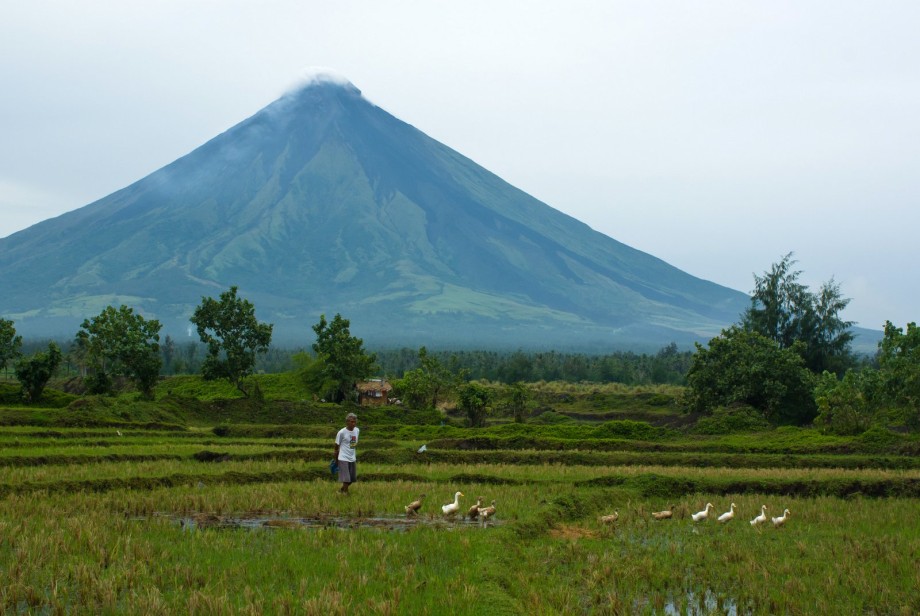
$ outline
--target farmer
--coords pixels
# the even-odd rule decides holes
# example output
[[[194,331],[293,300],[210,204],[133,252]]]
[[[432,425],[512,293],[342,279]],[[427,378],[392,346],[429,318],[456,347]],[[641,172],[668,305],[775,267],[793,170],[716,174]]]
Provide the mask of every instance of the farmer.
[[[356,427],[357,419],[355,413],[349,413],[346,417],[346,427],[341,429],[337,434],[335,441],[335,458],[338,462],[339,470],[339,480],[343,483],[339,493],[347,495],[350,484],[356,481],[357,477],[356,468],[356,449],[360,429]]]

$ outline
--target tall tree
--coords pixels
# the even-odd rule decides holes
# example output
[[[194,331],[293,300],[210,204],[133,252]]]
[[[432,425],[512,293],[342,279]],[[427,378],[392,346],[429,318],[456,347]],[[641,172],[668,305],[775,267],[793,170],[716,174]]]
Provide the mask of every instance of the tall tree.
[[[508,407],[511,411],[516,423],[523,423],[526,416],[527,404],[530,399],[530,392],[523,382],[519,381],[510,385],[507,394],[507,401]]]
[[[434,355],[429,353],[423,345],[418,351],[418,368],[405,371],[403,377],[394,383],[397,390],[411,408],[436,408],[443,394],[453,386],[455,377],[453,373]]]
[[[17,363],[15,370],[17,378],[21,384],[23,396],[28,402],[33,403],[40,399],[47,384],[62,361],[63,356],[57,344],[50,342],[46,352],[38,352],[27,358],[20,359]]]
[[[175,374],[175,360],[177,356],[177,350],[175,341],[171,336],[167,335],[161,348],[161,353],[164,373],[169,374]]]
[[[7,362],[16,359],[21,356],[22,337],[16,334],[16,332],[13,321],[0,318],[0,370],[5,370]]]
[[[916,429],[920,428],[920,328],[913,322],[907,324],[906,331],[886,321],[884,329],[884,337],[880,343],[878,356],[880,377],[883,394],[889,403],[905,411],[907,423],[910,427]]]
[[[201,341],[207,345],[207,355],[201,367],[202,374],[206,380],[227,379],[245,396],[249,398],[249,392],[243,387],[244,381],[253,371],[257,353],[266,353],[271,341],[273,325],[258,322],[253,304],[237,295],[238,287],[232,285],[229,290],[221,294],[219,301],[205,296],[190,320],[196,327]]]
[[[354,393],[354,384],[370,375],[376,368],[376,355],[366,353],[363,346],[363,340],[350,334],[350,321],[337,313],[331,321],[327,321],[324,313],[312,328],[316,335],[316,342],[311,346],[317,355],[317,360],[322,363],[323,382],[328,383],[331,390],[328,394],[334,402],[342,402]]]
[[[850,329],[854,322],[843,320],[840,315],[851,300],[842,296],[840,287],[833,279],[823,284],[818,294],[813,293],[798,280],[802,272],[794,269],[795,261],[792,257],[792,253],[788,253],[763,276],[755,276],[755,288],[752,293],[751,306],[743,314],[741,323],[744,329],[757,333],[774,341],[783,349],[792,349],[797,342],[803,343],[800,352],[808,368],[817,375],[826,370],[841,374],[853,363],[850,347],[853,337]]]
[[[457,392],[458,400],[460,408],[465,411],[468,417],[471,427],[483,427],[489,410],[489,406],[492,401],[492,391],[479,383],[469,382],[458,387]]]
[[[123,376],[133,381],[144,396],[150,397],[159,375],[161,360],[159,353],[159,332],[161,328],[159,321],[145,318],[126,305],[118,307],[108,306],[99,315],[83,322],[77,336],[77,347],[85,352],[85,357],[95,374],[95,382],[101,390],[107,390],[108,375]]]

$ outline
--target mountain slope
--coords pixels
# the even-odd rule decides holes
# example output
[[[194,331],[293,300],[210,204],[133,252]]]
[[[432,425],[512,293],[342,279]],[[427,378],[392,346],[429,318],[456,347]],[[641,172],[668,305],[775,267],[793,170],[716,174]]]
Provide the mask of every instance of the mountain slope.
[[[539,202],[466,158],[368,102],[353,85],[319,79],[287,95],[182,158],[108,197],[0,240],[0,312],[25,333],[73,333],[80,322],[111,303],[127,303],[164,322],[164,329],[183,332],[202,295],[214,296],[234,284],[255,303],[259,319],[276,323],[277,339],[306,343],[320,313],[342,313],[368,342],[396,344],[462,344],[466,346],[653,346],[710,337],[736,318],[749,302],[744,294],[692,277],[656,258],[630,248]]]

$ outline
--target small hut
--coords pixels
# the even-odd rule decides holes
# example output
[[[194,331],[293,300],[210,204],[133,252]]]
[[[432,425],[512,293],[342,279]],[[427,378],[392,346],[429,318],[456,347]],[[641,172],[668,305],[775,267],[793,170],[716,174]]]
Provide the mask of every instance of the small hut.
[[[392,391],[392,385],[384,379],[373,379],[357,383],[355,387],[358,395],[358,401],[361,406],[381,406],[387,404],[390,392]]]

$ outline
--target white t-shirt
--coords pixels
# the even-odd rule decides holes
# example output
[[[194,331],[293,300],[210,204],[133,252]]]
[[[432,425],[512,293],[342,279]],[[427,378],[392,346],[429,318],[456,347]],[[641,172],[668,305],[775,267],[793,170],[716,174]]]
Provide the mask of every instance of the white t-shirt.
[[[349,462],[356,462],[356,449],[360,429],[356,426],[353,431],[343,427],[337,434],[335,442],[339,447],[339,451],[338,460]]]

